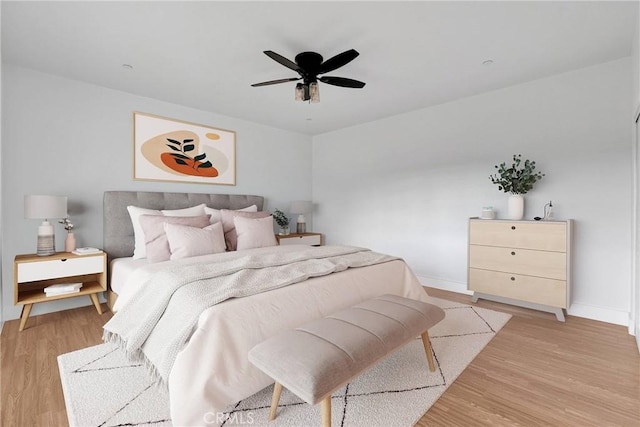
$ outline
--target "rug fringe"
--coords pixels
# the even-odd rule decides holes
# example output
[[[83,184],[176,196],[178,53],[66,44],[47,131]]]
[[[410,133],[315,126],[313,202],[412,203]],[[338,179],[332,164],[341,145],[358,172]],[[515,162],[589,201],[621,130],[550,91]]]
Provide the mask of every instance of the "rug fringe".
[[[110,331],[103,330],[103,337],[102,335],[103,342],[111,344],[116,346],[125,353],[126,357],[132,362],[141,364],[148,372],[153,380],[153,384],[157,387],[168,389],[168,384],[162,376],[156,367],[147,357],[141,349],[136,349],[132,350],[128,348],[125,340],[119,335]]]

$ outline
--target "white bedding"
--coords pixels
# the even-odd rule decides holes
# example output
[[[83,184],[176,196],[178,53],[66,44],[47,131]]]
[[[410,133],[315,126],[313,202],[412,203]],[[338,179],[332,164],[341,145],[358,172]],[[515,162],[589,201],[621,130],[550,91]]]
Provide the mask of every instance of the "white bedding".
[[[109,277],[110,289],[117,294],[121,294],[123,292],[127,280],[136,269],[148,265],[147,259],[135,259],[131,256],[126,258],[117,258],[111,261],[110,268],[110,273]]]
[[[319,318],[367,299],[387,293],[428,301],[428,296],[415,276],[403,261],[398,260],[381,264],[348,270],[247,297],[228,300],[204,311],[190,340],[178,355],[169,378],[169,387],[173,425],[204,425],[216,418],[215,413],[269,385],[273,381],[247,361],[247,353],[255,345],[282,330],[293,328],[305,322]],[[147,264],[134,270],[123,284],[115,309],[120,310],[151,274],[168,265],[197,263],[205,259],[213,261],[275,251],[286,252],[300,250],[300,246],[276,246],[245,251],[211,255],[153,264]]]

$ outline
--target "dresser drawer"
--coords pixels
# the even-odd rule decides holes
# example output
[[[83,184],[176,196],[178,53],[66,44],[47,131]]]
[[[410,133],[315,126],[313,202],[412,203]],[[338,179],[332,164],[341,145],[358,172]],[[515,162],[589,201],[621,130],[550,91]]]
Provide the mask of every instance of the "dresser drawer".
[[[543,250],[561,252],[566,252],[567,246],[566,222],[529,222],[507,221],[485,220],[470,220],[469,243],[476,245],[484,245]]]
[[[280,236],[279,241],[279,245],[321,245],[321,235],[311,235],[309,236],[304,236],[284,237]]]
[[[469,268],[475,268],[535,276],[560,280],[566,280],[566,254],[558,252],[551,252],[501,247],[469,245]]]
[[[25,262],[17,264],[17,282],[22,283],[64,277],[84,275],[87,274],[100,273],[104,271],[104,257],[101,253],[100,256],[85,256],[81,258],[65,258],[34,262]]]
[[[563,308],[567,308],[566,298],[567,294],[566,289],[566,281],[564,281],[492,271],[469,268],[469,289],[478,292],[500,296],[540,304]]]

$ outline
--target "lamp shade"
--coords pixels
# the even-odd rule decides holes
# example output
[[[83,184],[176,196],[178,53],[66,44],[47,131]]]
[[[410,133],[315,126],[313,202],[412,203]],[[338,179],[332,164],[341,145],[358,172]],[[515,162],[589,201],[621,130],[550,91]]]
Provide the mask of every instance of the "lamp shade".
[[[24,217],[30,219],[50,219],[65,218],[67,215],[67,196],[26,195],[24,198]]]
[[[304,214],[311,213],[313,210],[313,203],[310,201],[292,201],[291,204],[290,208],[290,212],[294,214]]]

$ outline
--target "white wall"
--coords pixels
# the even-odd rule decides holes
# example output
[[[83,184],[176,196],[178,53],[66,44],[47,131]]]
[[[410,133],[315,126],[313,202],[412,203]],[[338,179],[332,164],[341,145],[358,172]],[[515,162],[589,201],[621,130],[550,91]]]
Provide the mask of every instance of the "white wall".
[[[13,259],[16,254],[35,252],[38,221],[23,219],[23,197],[27,194],[68,195],[69,207],[79,246],[102,246],[102,199],[104,190],[167,191],[242,194],[258,194],[266,197],[266,209],[271,210],[279,207],[286,211],[291,200],[309,200],[311,196],[311,141],[310,137],[212,113],[158,101],[4,64],[2,76],[2,174],[2,297],[5,320],[18,318],[21,306],[13,307]],[[236,131],[237,145],[237,186],[228,186],[132,181],[132,111],[140,111]],[[71,300],[34,305],[32,315],[90,303],[87,297]],[[63,249],[64,229],[56,224],[58,250]]]
[[[0,290],[0,332],[1,334],[4,323],[3,310],[3,300],[2,293]],[[2,125],[0,120],[0,167],[2,162],[2,151],[1,149],[2,145]],[[1,166],[0,169],[0,206],[2,206],[2,181]],[[0,241],[2,241],[2,213],[0,208]],[[0,82],[2,81],[2,64],[0,61]],[[2,117],[2,102],[0,102],[0,118]],[[2,86],[0,83],[0,100],[2,99]],[[0,263],[0,279],[2,276],[2,263]],[[2,21],[1,17],[1,13],[2,7],[0,7],[0,27]],[[2,248],[0,244],[0,260],[2,257]],[[0,49],[0,58],[1,56],[1,47]]]
[[[634,203],[635,215],[633,219],[633,227],[635,231],[632,252],[632,269],[633,281],[631,295],[631,303],[632,307],[629,325],[629,329],[630,333],[635,334],[638,348],[640,351],[640,261],[637,259],[640,254],[640,122],[635,122],[633,127],[634,129],[634,160],[633,164],[634,180]],[[632,79],[634,101],[632,105],[634,113],[634,119],[638,119],[638,114],[640,114],[640,10],[637,14],[635,33],[633,38],[632,53],[633,74]]]
[[[313,142],[313,198],[319,209],[314,214],[315,230],[326,233],[327,242],[359,245],[402,256],[426,284],[458,291],[466,290],[467,242],[467,218],[479,215],[482,206],[493,205],[501,216],[505,214],[507,196],[488,180],[494,165],[518,153],[537,162],[538,168],[548,175],[526,196],[525,213],[527,218],[541,215],[544,203],[553,200],[557,219],[571,218],[575,219],[574,282],[571,313],[627,325],[629,311],[631,226],[631,134],[629,126],[631,98],[631,58],[619,60],[314,137]]]

